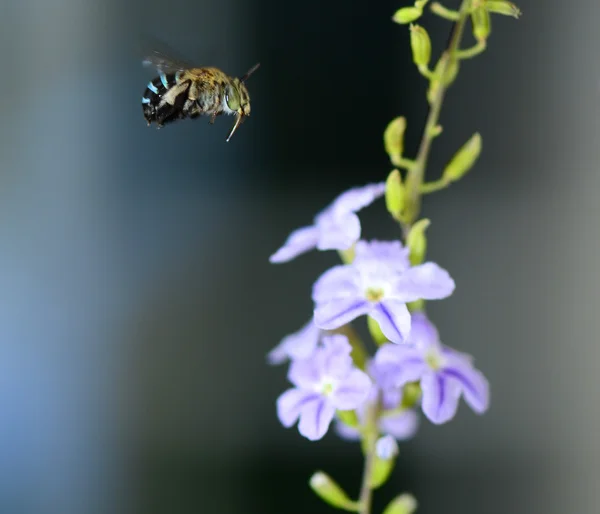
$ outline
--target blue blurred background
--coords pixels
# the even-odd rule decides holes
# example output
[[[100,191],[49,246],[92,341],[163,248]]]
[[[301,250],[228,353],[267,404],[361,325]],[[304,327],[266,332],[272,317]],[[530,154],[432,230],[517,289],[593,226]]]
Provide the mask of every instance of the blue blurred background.
[[[317,275],[336,262],[335,254],[308,254],[287,265],[271,266],[267,260],[293,229],[309,222],[314,214],[347,187],[385,179],[390,167],[382,147],[382,131],[393,116],[408,116],[407,152],[414,154],[426,115],[424,87],[409,56],[408,30],[389,21],[401,2],[310,1],[286,4],[270,0],[131,0],[3,0],[0,4],[0,40],[3,50],[0,143],[0,508],[2,514],[306,513],[330,511],[306,487],[311,472],[322,467],[352,492],[358,490],[362,461],[357,445],[340,441],[332,434],[317,445],[278,425],[273,401],[287,387],[284,368],[267,367],[264,354],[285,335],[298,329],[311,315],[310,288]],[[456,421],[437,428],[425,422],[415,439],[401,445],[400,467],[376,499],[376,512],[398,491],[412,491],[420,501],[420,513],[596,513],[600,468],[599,422],[600,296],[599,250],[600,70],[598,64],[600,3],[522,2],[522,20],[495,18],[488,50],[483,57],[465,63],[441,114],[445,134],[436,141],[428,173],[434,178],[449,157],[475,130],[483,133],[484,151],[475,170],[459,184],[426,199],[423,213],[431,219],[429,257],[450,271],[458,285],[453,298],[429,306],[446,344],[473,354],[492,384],[492,409],[482,418],[462,406]],[[143,122],[140,98],[152,73],[142,67],[136,48],[142,35],[159,38],[200,65],[215,65],[238,76],[259,60],[263,66],[249,83],[253,115],[226,144],[231,119],[185,121],[158,131]],[[363,212],[366,237],[398,237],[380,204]],[[439,51],[450,27],[428,15],[423,21]]]

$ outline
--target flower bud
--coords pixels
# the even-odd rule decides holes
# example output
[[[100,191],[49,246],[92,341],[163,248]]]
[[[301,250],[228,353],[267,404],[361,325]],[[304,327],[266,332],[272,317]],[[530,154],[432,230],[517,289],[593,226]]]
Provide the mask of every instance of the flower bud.
[[[490,34],[491,30],[491,22],[490,18],[489,13],[485,6],[481,5],[473,10],[471,14],[471,18],[473,29],[473,35],[477,41],[485,41]]]
[[[415,7],[406,7],[402,8],[395,12],[392,18],[393,21],[399,24],[407,24],[417,20],[419,18],[420,18],[423,12],[421,7]]]
[[[376,443],[376,447],[374,463],[370,482],[373,489],[376,489],[385,483],[389,477],[394,467],[395,459],[398,454],[398,446],[395,439],[391,436],[387,435],[378,439]]]
[[[353,410],[339,411],[335,412],[339,420],[344,424],[352,428],[356,428],[359,424],[359,421],[356,412]]]
[[[406,243],[410,252],[409,256],[411,264],[415,266],[422,263],[425,257],[427,246],[427,242],[425,234],[425,231],[430,224],[429,219],[424,218],[413,224],[407,237]]]
[[[475,163],[480,154],[482,145],[482,140],[479,133],[475,133],[454,156],[444,170],[443,174],[443,178],[451,182],[457,181],[464,176]]]
[[[413,58],[413,62],[420,68],[426,68],[430,62],[431,54],[431,42],[427,31],[422,27],[415,24],[410,24],[410,40]]]
[[[388,124],[384,132],[384,144],[385,150],[391,160],[392,164],[397,165],[402,156],[403,152],[404,135],[406,128],[406,117],[397,117]]]
[[[401,407],[407,410],[413,408],[417,403],[421,397],[422,392],[419,382],[410,382],[405,384],[402,391],[402,396]]]
[[[404,209],[405,201],[405,190],[399,170],[393,170],[388,176],[386,183],[385,197],[387,209],[394,219],[399,220],[401,217]]]
[[[383,512],[383,514],[412,514],[416,510],[418,505],[416,500],[411,494],[405,493],[395,498],[386,508]]]
[[[357,502],[353,502],[342,489],[338,484],[333,481],[328,475],[320,471],[312,475],[309,483],[314,492],[327,503],[334,507],[350,511],[357,511],[358,507]]]
[[[509,16],[511,16],[518,19],[522,14],[519,8],[514,4],[510,2],[501,0],[498,1],[494,0],[487,0],[485,6],[488,12],[493,13]]]

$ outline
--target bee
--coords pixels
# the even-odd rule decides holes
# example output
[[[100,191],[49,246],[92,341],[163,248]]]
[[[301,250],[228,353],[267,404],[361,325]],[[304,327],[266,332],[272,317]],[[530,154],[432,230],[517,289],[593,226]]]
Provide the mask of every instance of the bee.
[[[245,82],[259,68],[260,63],[256,64],[242,78],[232,77],[215,67],[194,67],[157,50],[152,50],[144,60],[144,66],[153,65],[160,75],[149,82],[142,98],[143,113],[149,127],[155,121],[159,129],[168,123],[187,118],[193,119],[203,115],[210,116],[209,124],[213,124],[217,116],[224,114],[235,116],[235,122],[226,140],[228,142],[246,117],[251,116],[250,98]]]

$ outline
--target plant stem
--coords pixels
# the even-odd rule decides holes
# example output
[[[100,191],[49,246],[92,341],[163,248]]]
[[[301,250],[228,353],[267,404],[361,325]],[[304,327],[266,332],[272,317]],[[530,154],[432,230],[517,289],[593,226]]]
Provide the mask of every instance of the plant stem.
[[[373,490],[371,486],[371,481],[375,459],[376,444],[378,435],[377,430],[377,420],[378,410],[376,406],[372,406],[367,412],[365,423],[365,436],[364,446],[365,462],[363,474],[363,479],[359,499],[360,510],[357,514],[370,514],[371,510],[372,496]]]
[[[406,183],[407,191],[407,215],[406,224],[408,229],[417,219],[420,211],[422,190],[421,189],[432,141],[435,136],[435,128],[438,124],[441,109],[446,91],[449,86],[443,83],[443,78],[450,63],[455,59],[461,41],[469,11],[471,0],[462,0],[459,11],[459,15],[452,32],[448,46],[445,52],[448,56],[440,70],[439,78],[440,82],[430,104],[430,108],[414,167],[408,170]]]

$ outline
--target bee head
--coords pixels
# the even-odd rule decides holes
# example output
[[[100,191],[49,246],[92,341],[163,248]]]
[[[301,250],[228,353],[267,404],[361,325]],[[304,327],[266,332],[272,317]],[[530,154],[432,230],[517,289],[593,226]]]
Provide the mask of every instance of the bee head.
[[[226,140],[228,142],[231,138],[239,126],[243,121],[244,117],[250,116],[251,109],[250,104],[250,97],[245,82],[259,67],[261,63],[258,63],[249,70],[243,77],[233,79],[232,83],[227,86],[225,99],[228,107],[230,110],[236,112],[236,120],[230,133]]]

